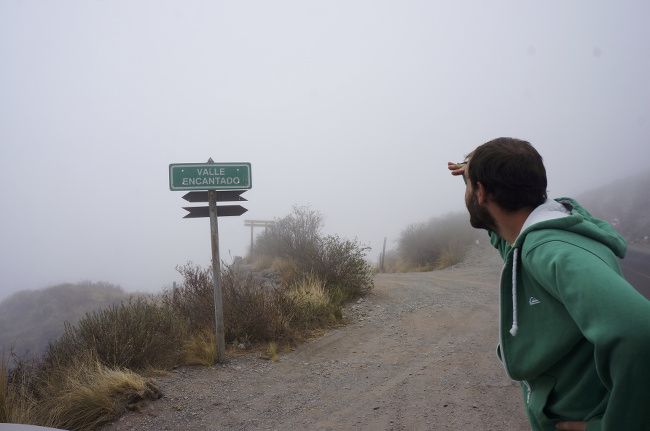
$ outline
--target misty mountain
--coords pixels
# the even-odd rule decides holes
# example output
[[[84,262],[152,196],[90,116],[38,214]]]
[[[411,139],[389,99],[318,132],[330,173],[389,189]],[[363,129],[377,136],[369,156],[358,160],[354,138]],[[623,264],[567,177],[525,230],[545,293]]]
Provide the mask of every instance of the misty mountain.
[[[607,185],[594,189],[577,196],[577,200],[594,215],[608,221],[630,242],[647,242],[646,236],[650,236],[650,172],[635,176],[624,178]]]
[[[106,283],[83,282],[75,284],[63,284],[40,290],[18,292],[0,302],[0,352],[8,353],[10,349],[21,356],[26,355],[30,356],[42,354],[50,341],[54,340],[63,333],[65,321],[76,323],[85,313],[118,303],[133,296],[124,292],[120,287]]]

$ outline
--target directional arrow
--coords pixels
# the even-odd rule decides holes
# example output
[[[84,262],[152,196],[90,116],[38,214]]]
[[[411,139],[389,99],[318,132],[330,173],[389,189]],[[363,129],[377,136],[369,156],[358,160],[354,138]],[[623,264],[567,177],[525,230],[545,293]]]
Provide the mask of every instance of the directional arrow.
[[[225,206],[217,206],[217,217],[232,216],[239,216],[243,214],[249,210],[239,205],[229,205]],[[184,207],[182,208],[190,212],[182,218],[192,218],[209,217],[209,207],[205,206],[206,207]]]
[[[246,201],[248,200],[240,196],[243,193],[247,190],[235,190],[231,191],[216,191],[216,202],[239,201]],[[184,195],[182,198],[189,202],[208,202],[208,191],[193,191]]]

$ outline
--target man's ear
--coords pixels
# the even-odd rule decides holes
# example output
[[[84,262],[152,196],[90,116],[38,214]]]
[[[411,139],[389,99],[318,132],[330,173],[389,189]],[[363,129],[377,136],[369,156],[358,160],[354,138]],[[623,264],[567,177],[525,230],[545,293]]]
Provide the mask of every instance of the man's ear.
[[[476,193],[478,205],[485,205],[487,202],[487,193],[484,186],[481,182],[477,182]]]

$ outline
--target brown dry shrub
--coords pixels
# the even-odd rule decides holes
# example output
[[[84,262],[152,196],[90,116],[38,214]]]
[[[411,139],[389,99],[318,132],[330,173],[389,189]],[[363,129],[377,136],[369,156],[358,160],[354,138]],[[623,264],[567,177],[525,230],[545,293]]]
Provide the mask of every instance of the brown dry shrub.
[[[273,259],[269,269],[273,272],[279,276],[280,282],[283,286],[287,286],[291,285],[295,283],[299,280],[301,276],[301,272],[298,266],[295,261],[287,258],[276,258]]]
[[[257,238],[256,258],[259,262],[273,258],[277,267],[271,269],[279,273],[284,285],[288,286],[310,275],[314,275],[325,283],[326,290],[335,291],[347,300],[357,297],[366,293],[373,287],[374,270],[364,258],[369,248],[361,245],[355,240],[348,240],[336,235],[323,236],[320,231],[322,218],[318,212],[305,207],[294,207],[293,212],[283,218],[276,220],[274,224]]]
[[[189,262],[184,265],[176,268],[184,280],[181,285],[171,290],[165,291],[162,295],[162,302],[169,307],[176,316],[183,321],[191,334],[197,334],[209,328],[214,328],[214,295],[212,273],[211,268],[202,268]]]
[[[287,301],[283,294],[282,290],[265,285],[264,281],[255,277],[253,273],[236,270],[233,266],[225,268],[222,275],[224,306],[224,319],[226,342],[233,341],[251,343],[292,338],[292,330],[285,312]]]
[[[252,273],[241,271],[236,266],[226,266],[223,270],[220,279],[223,299],[224,329],[226,342],[261,342],[286,338],[290,338],[291,334],[287,319],[284,314],[286,300],[279,290],[266,286],[263,280],[255,277]],[[190,264],[179,268],[184,280],[181,286],[164,294],[163,300],[188,327],[193,335],[213,331],[215,326],[213,284],[211,268],[203,268]]]
[[[93,352],[99,361],[105,365],[140,370],[151,368],[170,368],[179,362],[182,351],[182,347],[187,335],[186,328],[169,307],[149,299],[137,298],[121,304],[86,314],[75,326],[66,322],[64,334],[50,345],[45,356],[45,363],[63,367],[73,358],[87,352]]]
[[[455,264],[463,258],[468,248],[478,237],[478,231],[472,228],[467,219],[467,215],[462,213],[454,213],[441,217],[433,218],[426,222],[409,225],[400,235],[397,252],[399,258],[402,262],[401,267],[406,268],[410,271],[438,269]]]

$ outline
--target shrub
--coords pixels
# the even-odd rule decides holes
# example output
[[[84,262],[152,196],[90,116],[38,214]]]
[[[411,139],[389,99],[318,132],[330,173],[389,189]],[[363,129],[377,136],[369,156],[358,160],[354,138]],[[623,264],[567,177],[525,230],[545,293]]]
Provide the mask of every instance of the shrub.
[[[256,277],[254,273],[245,271],[233,265],[224,267],[221,278],[221,286],[223,291],[224,329],[226,343],[255,343],[293,340],[300,335],[300,331],[326,326],[342,318],[341,303],[350,297],[350,292],[337,287],[327,288],[325,282],[315,274],[304,277],[290,285],[268,286],[262,278]],[[181,268],[185,278],[181,287],[165,293],[163,301],[191,330],[190,340],[185,344],[185,363],[206,364],[214,360],[214,316],[211,271],[189,264]],[[333,252],[328,255],[334,260],[338,255]],[[339,268],[345,268],[346,264],[340,263]]]
[[[226,266],[221,273],[221,285],[223,297],[224,329],[226,342],[257,342],[289,337],[288,321],[283,314],[283,297],[279,291],[265,286],[264,281],[256,277],[251,273],[238,270],[236,266]],[[166,292],[163,297],[163,303],[167,304],[175,315],[186,324],[194,336],[207,332],[215,332],[213,284],[211,268],[202,269],[189,263],[179,269],[184,278],[183,284],[175,290]]]
[[[466,247],[461,244],[453,243],[449,244],[441,251],[436,259],[435,265],[435,269],[443,269],[452,266],[461,262],[466,252]]]
[[[318,252],[303,270],[307,273],[311,273],[325,282],[325,286],[329,289],[337,288],[343,291],[347,299],[351,299],[367,293],[373,286],[373,268],[365,261],[365,254],[369,248],[363,247],[355,241],[343,239],[338,236],[331,235],[325,237],[320,240]]]
[[[293,259],[279,257],[272,260],[269,268],[273,273],[277,274],[282,285],[287,286],[294,284],[301,278],[301,270]]]
[[[361,246],[357,241],[347,240],[335,235],[322,236],[320,232],[322,218],[319,213],[304,207],[294,207],[293,213],[279,220],[258,237],[255,257],[258,263],[271,260],[271,269],[279,273],[283,283],[288,286],[310,275],[314,275],[325,283],[325,288],[329,291],[336,289],[347,300],[369,292],[373,285],[373,270],[364,258],[369,248]]]
[[[212,273],[211,268],[202,268],[189,262],[184,265],[176,268],[183,278],[183,282],[180,287],[169,290],[162,294],[162,302],[171,309],[178,318],[183,321],[190,333],[196,334],[215,326],[214,315],[214,295]]]
[[[459,262],[463,257],[469,245],[478,238],[478,232],[469,225],[466,214],[456,213],[441,217],[432,219],[425,223],[419,223],[410,225],[401,233],[398,244],[398,256],[410,270],[417,268],[442,268]]]
[[[298,262],[315,254],[318,248],[322,221],[322,216],[317,212],[307,207],[295,206],[292,213],[278,220],[257,237],[255,247],[256,256],[265,256],[285,258],[290,258]]]
[[[262,280],[257,278],[250,272],[237,271],[234,267],[229,266],[222,273],[222,280],[224,304],[224,321],[226,342],[261,342],[291,337],[291,332],[288,319],[284,312],[286,308],[286,300],[281,290],[267,287]]]
[[[49,346],[45,361],[50,364],[65,365],[73,358],[85,352],[93,352],[101,363],[109,366],[124,367],[135,370],[150,368],[167,368],[176,364],[179,360],[186,335],[186,329],[184,325],[168,307],[143,298],[138,298],[122,304],[87,314],[74,326],[66,323],[64,335]]]

